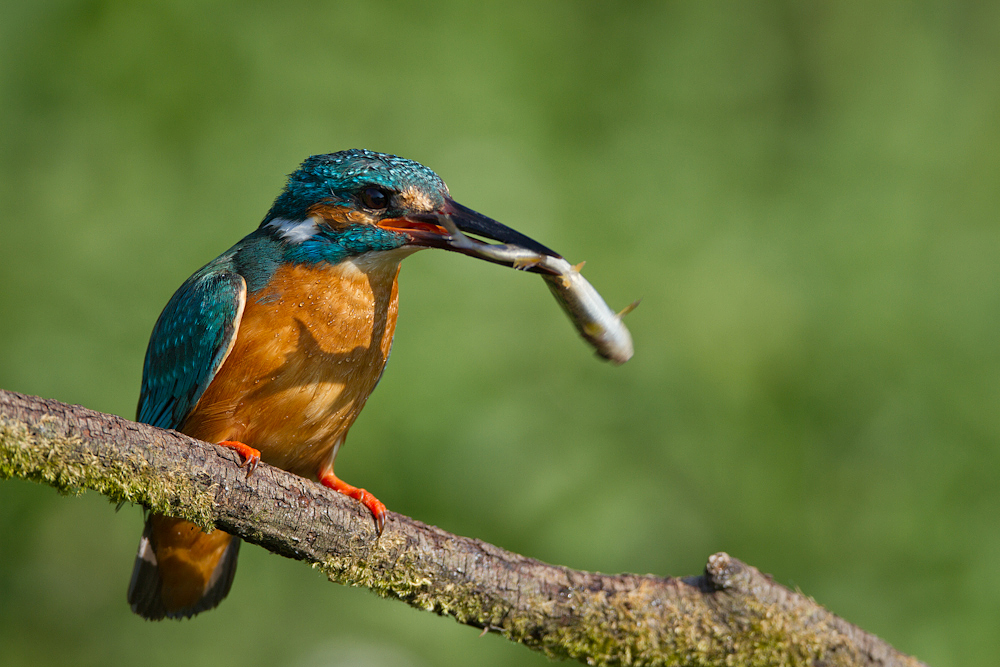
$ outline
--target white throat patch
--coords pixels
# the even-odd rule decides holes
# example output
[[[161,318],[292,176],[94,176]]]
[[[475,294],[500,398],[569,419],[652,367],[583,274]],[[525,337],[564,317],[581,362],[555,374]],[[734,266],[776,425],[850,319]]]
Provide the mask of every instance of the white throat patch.
[[[268,223],[267,227],[275,228],[283,239],[294,244],[299,244],[314,236],[318,228],[318,220],[314,217],[310,216],[303,220],[293,220],[281,218],[276,218]]]

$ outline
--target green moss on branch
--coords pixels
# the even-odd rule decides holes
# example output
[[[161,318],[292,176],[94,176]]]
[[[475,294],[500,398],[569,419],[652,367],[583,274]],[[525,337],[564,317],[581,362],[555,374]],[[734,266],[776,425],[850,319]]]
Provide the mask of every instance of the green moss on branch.
[[[50,485],[63,494],[78,495],[87,490],[93,490],[107,497],[113,503],[129,502],[141,504],[157,512],[187,519],[208,530],[213,529],[213,493],[195,486],[184,474],[159,474],[143,458],[130,456],[102,458],[76,436],[65,436],[47,428],[44,418],[35,428],[0,417],[0,479],[20,478]]]

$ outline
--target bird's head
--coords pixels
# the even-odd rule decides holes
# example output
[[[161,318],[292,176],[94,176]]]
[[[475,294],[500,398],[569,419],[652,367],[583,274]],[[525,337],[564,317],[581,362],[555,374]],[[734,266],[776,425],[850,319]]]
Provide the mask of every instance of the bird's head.
[[[348,150],[330,154],[310,156],[289,178],[288,183],[261,224],[261,228],[287,244],[287,256],[294,261],[336,263],[345,259],[379,251],[412,250],[429,247],[467,252],[452,245],[453,238],[443,220],[446,216],[461,231],[491,240],[517,245],[541,254],[558,257],[557,253],[526,236],[452,200],[447,186],[432,170],[412,160],[365,150]]]

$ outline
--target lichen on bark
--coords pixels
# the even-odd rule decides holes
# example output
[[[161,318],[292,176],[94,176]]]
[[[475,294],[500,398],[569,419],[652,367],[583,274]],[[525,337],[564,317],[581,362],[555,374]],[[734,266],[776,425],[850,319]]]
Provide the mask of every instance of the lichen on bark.
[[[86,490],[93,490],[105,496],[113,503],[131,502],[141,504],[156,512],[187,519],[208,530],[214,529],[213,496],[210,490],[198,488],[183,474],[164,474],[155,470],[141,457],[128,455],[103,460],[79,436],[65,435],[49,427],[51,420],[42,420],[30,427],[21,421],[16,423],[0,416],[0,479],[19,478],[47,484],[66,495],[79,495]]]

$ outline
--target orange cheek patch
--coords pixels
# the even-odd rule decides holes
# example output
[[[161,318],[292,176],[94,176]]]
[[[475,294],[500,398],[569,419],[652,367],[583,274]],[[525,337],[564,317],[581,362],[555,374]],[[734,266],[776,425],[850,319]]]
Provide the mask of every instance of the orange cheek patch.
[[[320,203],[314,205],[307,209],[307,213],[311,216],[321,220],[331,227],[340,228],[360,224],[372,224],[375,222],[369,216],[362,212],[357,210],[341,206]]]

